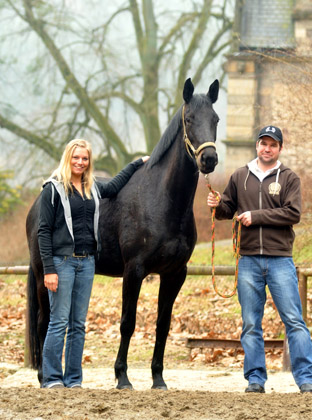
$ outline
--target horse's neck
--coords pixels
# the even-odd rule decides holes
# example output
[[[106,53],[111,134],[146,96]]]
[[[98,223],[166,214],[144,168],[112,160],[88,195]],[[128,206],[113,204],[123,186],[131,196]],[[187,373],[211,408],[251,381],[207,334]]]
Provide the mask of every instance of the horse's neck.
[[[182,133],[181,132],[168,153],[168,158],[167,167],[164,171],[164,180],[167,194],[171,197],[175,205],[179,205],[187,208],[192,207],[197,186],[198,178],[198,169],[195,163],[187,153],[185,147],[182,137]]]

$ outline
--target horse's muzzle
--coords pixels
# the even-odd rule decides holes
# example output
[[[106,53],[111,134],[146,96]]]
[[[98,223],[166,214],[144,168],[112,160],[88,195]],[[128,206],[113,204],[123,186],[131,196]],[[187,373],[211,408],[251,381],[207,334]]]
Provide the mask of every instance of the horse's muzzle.
[[[207,174],[213,172],[215,168],[215,167],[218,163],[218,156],[216,151],[215,148],[211,147],[206,147],[208,148],[203,149],[196,159],[197,165],[199,169],[203,174]]]

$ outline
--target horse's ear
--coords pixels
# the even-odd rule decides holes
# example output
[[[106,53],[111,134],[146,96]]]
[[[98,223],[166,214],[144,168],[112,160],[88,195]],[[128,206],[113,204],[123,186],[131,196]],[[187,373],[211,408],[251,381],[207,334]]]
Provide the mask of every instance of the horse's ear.
[[[183,92],[183,98],[185,102],[185,103],[189,103],[193,95],[194,90],[194,86],[191,80],[191,78],[188,78],[185,82]]]
[[[216,102],[218,98],[219,88],[219,82],[217,79],[210,85],[209,90],[207,94],[210,98],[212,103],[214,103]]]

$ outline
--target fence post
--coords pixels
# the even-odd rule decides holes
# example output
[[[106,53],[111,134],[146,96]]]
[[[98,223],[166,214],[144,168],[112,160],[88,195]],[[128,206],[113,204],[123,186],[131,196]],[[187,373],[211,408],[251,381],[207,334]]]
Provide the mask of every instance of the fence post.
[[[283,345],[283,358],[282,369],[284,372],[287,371],[291,371],[291,367],[289,350],[288,339],[286,334],[286,330],[285,328],[285,333]]]
[[[308,277],[304,274],[300,268],[296,268],[298,280],[299,293],[301,301],[302,309],[302,315],[305,322],[307,321],[307,281]]]
[[[31,366],[30,359],[30,355],[29,332],[29,313],[28,308],[27,306],[26,308],[26,314],[25,333],[24,354],[24,367],[26,368],[30,368]],[[28,298],[26,304],[28,306]]]
[[[297,273],[299,293],[302,307],[302,315],[305,322],[307,321],[307,279],[308,277],[304,274],[300,268],[296,267],[296,273]],[[286,329],[285,331],[285,335],[283,349],[283,371],[290,371],[291,369],[288,340],[286,333]]]

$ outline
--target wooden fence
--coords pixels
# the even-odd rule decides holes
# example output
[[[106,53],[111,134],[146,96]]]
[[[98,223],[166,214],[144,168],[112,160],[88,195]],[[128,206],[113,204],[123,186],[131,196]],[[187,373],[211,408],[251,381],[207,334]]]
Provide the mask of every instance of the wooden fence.
[[[307,288],[308,277],[312,277],[312,267],[308,268],[296,267],[300,298],[301,300],[303,317],[306,322],[307,319],[307,294],[308,286]],[[238,339],[234,344],[234,340],[221,340],[222,342],[220,345],[220,340],[210,339],[188,339],[186,344],[190,349],[195,347],[208,348],[219,346],[221,345],[226,348],[229,346],[235,348],[241,345]],[[264,343],[269,348],[283,348],[283,371],[290,371],[290,362],[288,344],[287,339],[285,334],[285,340],[274,340],[270,340],[274,343]],[[0,267],[0,274],[13,275],[28,275],[29,266],[9,266],[7,267]],[[189,265],[187,271],[187,275],[212,275],[212,266],[200,266]],[[231,276],[235,274],[235,266],[215,266],[215,275]]]
[[[306,322],[307,319],[307,283],[308,277],[312,277],[312,267],[303,268],[301,267],[296,267],[297,272],[299,291],[300,296],[302,305],[303,317]],[[29,266],[15,266],[9,267],[0,267],[0,274],[17,275],[28,274]],[[188,266],[187,275],[212,275],[212,266],[202,266],[200,265],[196,266],[192,265]],[[215,275],[222,275],[227,276],[235,274],[235,266],[215,266]]]

